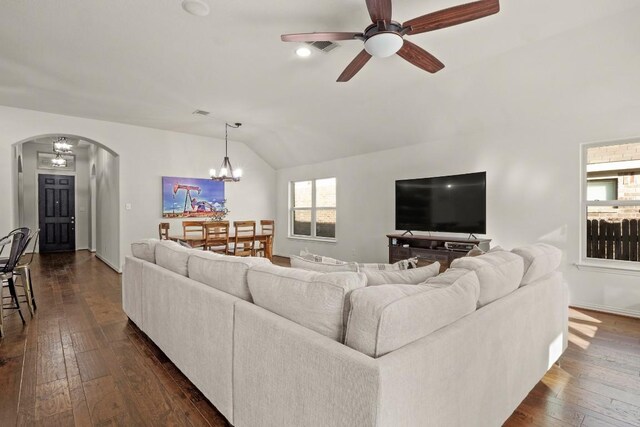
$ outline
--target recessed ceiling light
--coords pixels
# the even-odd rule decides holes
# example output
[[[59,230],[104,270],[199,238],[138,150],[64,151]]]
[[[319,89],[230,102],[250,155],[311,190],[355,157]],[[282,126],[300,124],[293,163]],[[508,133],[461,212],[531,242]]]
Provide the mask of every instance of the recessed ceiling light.
[[[309,48],[305,47],[299,47],[295,52],[297,56],[302,57],[307,57],[311,55],[311,51]]]
[[[182,0],[182,8],[187,12],[193,15],[198,16],[206,16],[209,14],[210,10],[209,6],[204,1],[200,0]]]

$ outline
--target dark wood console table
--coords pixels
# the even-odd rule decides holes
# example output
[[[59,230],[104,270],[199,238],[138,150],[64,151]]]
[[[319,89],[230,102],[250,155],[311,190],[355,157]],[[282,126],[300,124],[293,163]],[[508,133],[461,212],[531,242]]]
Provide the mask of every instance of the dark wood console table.
[[[427,265],[437,261],[441,266],[441,271],[446,270],[454,259],[465,256],[468,251],[464,250],[450,250],[445,248],[445,242],[453,242],[477,245],[482,251],[489,251],[491,239],[470,239],[451,237],[420,235],[412,235],[390,234],[387,237],[389,241],[389,263],[393,263],[408,258],[418,258],[418,266]]]

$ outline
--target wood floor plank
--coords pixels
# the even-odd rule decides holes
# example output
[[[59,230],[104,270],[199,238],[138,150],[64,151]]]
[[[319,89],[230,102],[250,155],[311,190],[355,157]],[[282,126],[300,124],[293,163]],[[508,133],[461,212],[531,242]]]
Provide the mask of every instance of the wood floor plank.
[[[78,426],[88,426],[92,424],[90,415],[85,396],[81,377],[78,375],[68,379],[68,381],[74,424]]]
[[[109,375],[109,370],[106,364],[101,350],[93,350],[77,354],[76,357],[80,374],[84,383],[95,379]]]
[[[83,383],[83,386],[87,404],[93,425],[108,425],[112,424],[119,425],[132,425],[126,410],[126,406],[118,390],[112,376],[105,376]]]
[[[36,402],[35,406],[36,416],[36,420],[42,420],[57,414],[72,410],[67,380],[65,379],[61,379],[44,384],[37,385],[36,390]]]

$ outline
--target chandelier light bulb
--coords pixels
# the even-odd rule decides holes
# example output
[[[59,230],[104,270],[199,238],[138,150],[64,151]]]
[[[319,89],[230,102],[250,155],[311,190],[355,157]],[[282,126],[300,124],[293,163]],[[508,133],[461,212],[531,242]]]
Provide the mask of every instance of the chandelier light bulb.
[[[216,172],[215,169],[210,169],[209,172],[209,176],[212,178],[216,176]]]
[[[227,169],[225,168],[221,168],[220,173],[220,175],[224,177],[225,176],[227,176]]]
[[[239,168],[234,171],[234,178],[241,178],[242,176],[242,169]]]

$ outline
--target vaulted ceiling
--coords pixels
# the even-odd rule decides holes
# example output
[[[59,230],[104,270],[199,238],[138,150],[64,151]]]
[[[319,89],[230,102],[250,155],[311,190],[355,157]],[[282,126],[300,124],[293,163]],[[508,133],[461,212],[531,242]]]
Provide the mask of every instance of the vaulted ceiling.
[[[212,11],[206,18],[185,14],[178,0],[7,0],[0,2],[0,104],[11,106],[217,137],[224,136],[224,121],[245,123],[231,138],[245,143],[276,168],[304,164],[441,139],[511,125],[529,128],[556,117],[578,122],[588,114],[636,105],[640,96],[640,4],[635,0],[502,0],[500,13],[477,21],[439,31],[412,36],[411,40],[438,57],[447,67],[431,76],[397,57],[371,60],[350,83],[335,83],[336,78],[362,47],[360,41],[346,41],[329,53],[316,51],[304,60],[294,55],[295,45],[280,42],[280,33],[319,31],[362,31],[369,22],[364,0],[256,0],[234,1],[206,0]],[[466,1],[440,0],[394,0],[394,19],[402,21]],[[196,108],[212,112],[209,118],[191,115]]]

